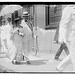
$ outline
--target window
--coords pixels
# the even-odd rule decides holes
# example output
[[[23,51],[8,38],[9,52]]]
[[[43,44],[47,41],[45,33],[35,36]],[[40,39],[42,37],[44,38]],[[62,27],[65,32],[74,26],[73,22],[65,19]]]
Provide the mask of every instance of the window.
[[[45,9],[46,15],[46,27],[44,28],[49,29],[53,29],[57,28],[57,27],[59,24],[61,18],[62,12],[62,5],[58,5],[54,6],[50,5],[46,5]]]

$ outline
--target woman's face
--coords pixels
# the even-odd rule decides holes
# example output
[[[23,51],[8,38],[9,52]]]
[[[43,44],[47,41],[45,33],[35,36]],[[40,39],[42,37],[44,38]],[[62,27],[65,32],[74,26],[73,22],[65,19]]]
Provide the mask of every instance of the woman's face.
[[[25,21],[29,19],[29,17],[27,16],[25,16],[23,17]]]
[[[17,23],[17,25],[20,25],[21,24],[21,20],[18,20]]]

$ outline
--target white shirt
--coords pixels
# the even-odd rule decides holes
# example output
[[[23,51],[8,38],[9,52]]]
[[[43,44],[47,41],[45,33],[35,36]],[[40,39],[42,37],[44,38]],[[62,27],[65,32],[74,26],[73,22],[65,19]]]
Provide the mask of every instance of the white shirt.
[[[68,24],[70,20],[71,16],[70,18],[72,7],[70,7],[69,5],[63,9],[62,15],[59,27],[59,37],[58,41],[61,42],[66,42],[67,38],[66,39],[67,32],[67,28],[69,24]]]

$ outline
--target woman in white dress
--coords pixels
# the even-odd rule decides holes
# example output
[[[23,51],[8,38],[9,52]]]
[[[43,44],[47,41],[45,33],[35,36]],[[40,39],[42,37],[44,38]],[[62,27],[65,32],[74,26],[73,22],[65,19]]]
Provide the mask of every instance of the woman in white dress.
[[[16,48],[12,39],[13,37],[13,31],[12,33],[13,30],[11,22],[11,18],[8,17],[7,20],[8,20],[8,24],[5,26],[6,32],[6,34],[7,46],[6,56],[9,58],[9,62],[12,62],[14,60],[16,53]]]
[[[14,62],[12,63],[16,64],[19,63],[20,64],[22,62],[19,62],[23,60],[22,49],[23,45],[22,47],[22,35],[20,35],[20,31],[18,30],[20,30],[22,26],[19,25],[21,21],[21,19],[19,18],[15,21],[17,21],[17,25],[15,26],[13,31],[14,35],[14,39],[13,42],[16,48],[16,55],[14,59]]]

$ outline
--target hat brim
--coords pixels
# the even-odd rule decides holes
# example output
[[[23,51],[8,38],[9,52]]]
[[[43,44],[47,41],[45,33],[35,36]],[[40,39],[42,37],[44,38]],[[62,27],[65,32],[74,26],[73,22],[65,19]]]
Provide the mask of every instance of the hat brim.
[[[14,21],[21,20],[21,18],[17,18],[13,20],[16,20]]]
[[[30,16],[30,14],[26,15],[24,14],[21,16]]]
[[[0,21],[2,22],[6,21],[4,20]]]

